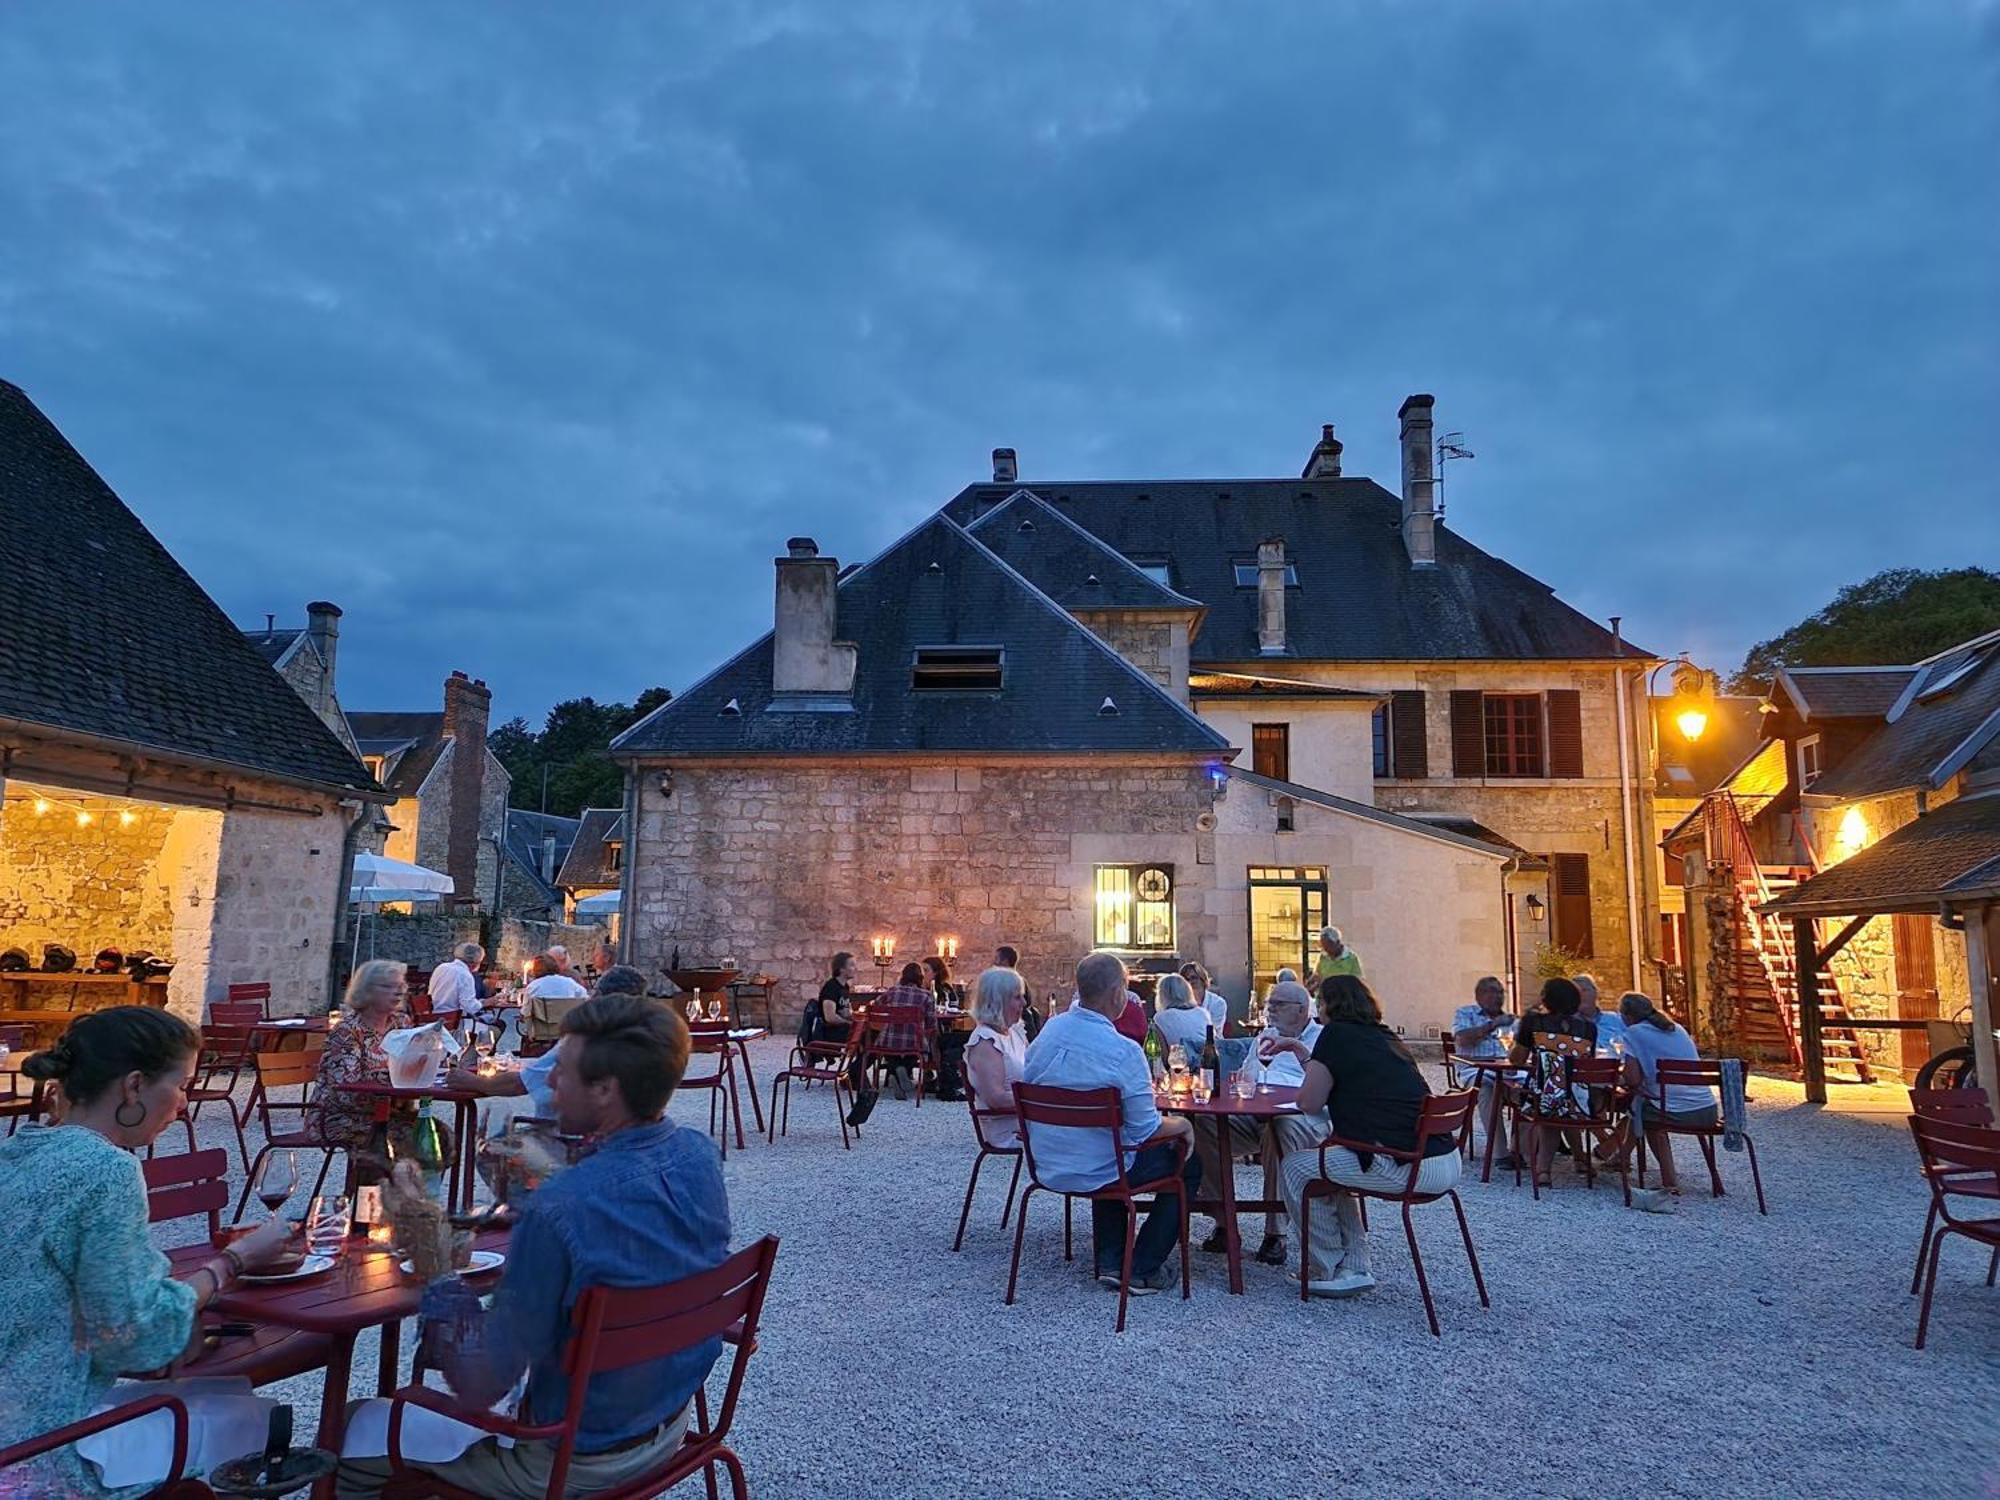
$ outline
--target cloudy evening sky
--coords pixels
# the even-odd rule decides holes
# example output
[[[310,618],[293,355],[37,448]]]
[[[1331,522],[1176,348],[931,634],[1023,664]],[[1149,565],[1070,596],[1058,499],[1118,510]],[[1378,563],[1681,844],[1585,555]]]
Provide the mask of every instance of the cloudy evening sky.
[[[1338,423],[1349,470],[1395,484],[1396,405],[1423,389],[1479,456],[1450,475],[1451,525],[1656,650],[1690,649],[1721,666],[1876,568],[2000,560],[2000,253],[1999,6],[1963,0],[1669,3],[1053,3],[152,5],[13,0],[0,27],[0,375],[22,385],[233,616],[298,623],[309,597],[345,606],[341,691],[348,708],[428,707],[453,666],[488,678],[503,714],[687,683],[769,624],[771,556],[799,532],[848,561],[867,557],[1016,446],[1025,478],[1297,474],[1323,420]]]

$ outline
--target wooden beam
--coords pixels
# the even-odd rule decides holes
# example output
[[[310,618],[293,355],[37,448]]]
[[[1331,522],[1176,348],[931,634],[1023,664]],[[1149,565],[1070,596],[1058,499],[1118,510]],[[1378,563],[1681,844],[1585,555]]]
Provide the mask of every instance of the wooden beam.
[[[1972,1019],[1972,1044],[1979,1083],[1990,1099],[2000,1097],[2000,1048],[1996,1048],[1994,1028],[2000,1021],[2000,957],[2000,906],[1988,905],[1966,912],[1964,930]]]
[[[1863,914],[1852,919],[1830,943],[1820,948],[1818,952],[1822,965],[1836,954],[1874,918],[1874,914]]]
[[[1793,917],[1792,921],[1795,955],[1794,979],[1798,998],[1798,1014],[1806,1100],[1823,1106],[1827,1101],[1827,1092],[1819,992],[1820,964],[1814,920],[1809,917]]]

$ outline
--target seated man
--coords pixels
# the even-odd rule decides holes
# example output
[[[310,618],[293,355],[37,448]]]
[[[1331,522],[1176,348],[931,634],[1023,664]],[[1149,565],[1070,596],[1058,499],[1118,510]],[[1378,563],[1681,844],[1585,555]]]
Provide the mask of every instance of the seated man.
[[[573,1311],[584,1290],[599,1285],[638,1287],[672,1283],[721,1263],[728,1254],[729,1215],[716,1147],[706,1135],[663,1119],[663,1109],[686,1068],[690,1043],[685,1023],[670,1008],[628,996],[594,998],[565,1017],[552,1078],[554,1111],[564,1133],[592,1136],[597,1149],[528,1198],[513,1234],[506,1270],[490,1309],[459,1338],[440,1340],[435,1363],[466,1406],[488,1408],[528,1372],[521,1419],[538,1423],[560,1422],[568,1394],[563,1362]],[[566,1493],[585,1496],[618,1486],[660,1462],[682,1443],[694,1395],[722,1349],[719,1338],[692,1350],[595,1376],[584,1406]],[[502,1445],[490,1436],[472,1444],[453,1460],[421,1466],[474,1493],[511,1500],[545,1495],[555,1447],[546,1441]],[[392,1472],[388,1458],[343,1458],[337,1489],[341,1497],[378,1496]]]
[[[488,1075],[463,1067],[452,1069],[446,1080],[447,1087],[494,1097],[528,1097],[532,1116],[555,1118],[551,1081],[558,1059],[558,1048],[552,1048],[541,1055],[524,1061],[518,1069],[504,1069]],[[595,991],[597,997],[616,995],[646,998],[646,977],[635,967],[616,964],[599,975]],[[500,1113],[488,1127],[489,1134],[502,1134],[508,1116]]]
[[[1497,977],[1487,976],[1476,981],[1474,1003],[1457,1008],[1453,1021],[1453,1043],[1458,1056],[1470,1058],[1502,1058],[1508,1054],[1508,1032],[1515,1022],[1505,1011],[1506,993],[1504,984]],[[1480,1099],[1478,1112],[1481,1128],[1489,1137],[1496,1128],[1500,1096],[1497,1074],[1481,1069],[1478,1084]],[[1515,1164],[1512,1151],[1495,1163],[1510,1170]]]
[[[1125,964],[1113,954],[1096,952],[1082,960],[1076,968],[1077,1004],[1048,1020],[1028,1050],[1022,1082],[1072,1090],[1118,1088],[1123,1102],[1123,1149],[1128,1179],[1141,1182],[1168,1174],[1172,1164],[1171,1140],[1190,1134],[1186,1119],[1162,1119],[1155,1104],[1150,1069],[1140,1046],[1113,1027],[1127,1004]],[[1106,1130],[1071,1127],[1031,1127],[1035,1159],[1042,1184],[1060,1191],[1088,1192],[1117,1181],[1117,1159]],[[1179,1234],[1179,1194],[1159,1193],[1135,1239],[1131,1292],[1144,1296],[1169,1284],[1165,1263]],[[1092,1203],[1094,1267],[1098,1281],[1114,1289],[1119,1285],[1127,1220],[1124,1204],[1099,1200]],[[1199,1161],[1191,1155],[1182,1174],[1182,1191],[1191,1192],[1200,1179]]]

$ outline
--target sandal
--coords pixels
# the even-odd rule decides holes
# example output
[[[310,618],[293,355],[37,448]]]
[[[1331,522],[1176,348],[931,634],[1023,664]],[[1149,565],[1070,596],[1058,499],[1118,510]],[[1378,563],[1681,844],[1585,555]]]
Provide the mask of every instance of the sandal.
[[[1273,1233],[1265,1236],[1255,1255],[1255,1260],[1266,1265],[1282,1266],[1287,1264],[1289,1260],[1287,1241],[1284,1235]]]

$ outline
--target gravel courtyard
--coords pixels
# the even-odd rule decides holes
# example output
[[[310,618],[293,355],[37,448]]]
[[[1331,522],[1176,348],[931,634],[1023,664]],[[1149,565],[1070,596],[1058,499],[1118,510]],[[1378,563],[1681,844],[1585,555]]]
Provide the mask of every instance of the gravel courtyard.
[[[1249,1263],[1246,1296],[1230,1297],[1222,1258],[1196,1252],[1193,1300],[1172,1293],[1134,1301],[1126,1334],[1111,1333],[1116,1299],[1063,1259],[1057,1201],[1037,1196],[1016,1307],[1002,1306],[1010,1241],[997,1224],[1005,1178],[989,1165],[963,1253],[949,1250],[973,1149],[964,1105],[883,1101],[854,1151],[844,1153],[823,1091],[794,1095],[791,1138],[730,1153],[726,1169],[738,1243],[771,1232],[783,1242],[735,1436],[756,1492],[770,1497],[1228,1495],[1781,1497],[1994,1496],[2000,1490],[2000,1291],[1984,1288],[1985,1257],[1960,1240],[1947,1249],[1928,1350],[1912,1349],[1917,1301],[1905,1292],[1926,1201],[1900,1115],[1829,1113],[1802,1105],[1796,1086],[1759,1078],[1752,1115],[1772,1215],[1757,1216],[1744,1157],[1722,1155],[1727,1198],[1710,1199],[1690,1145],[1681,1154],[1689,1195],[1672,1216],[1625,1211],[1613,1183],[1588,1192],[1559,1164],[1557,1190],[1538,1204],[1508,1179],[1462,1189],[1494,1305],[1480,1309],[1446,1205],[1420,1212],[1418,1225],[1445,1334],[1431,1339],[1394,1217],[1375,1216],[1376,1292],[1349,1302],[1300,1304],[1290,1273]],[[312,1377],[266,1391],[298,1402],[309,1425],[319,1383]],[[775,1040],[752,1048],[765,1091],[784,1050]],[[373,1389],[372,1339],[357,1353],[356,1391]],[[675,1102],[683,1121],[705,1125],[705,1098]],[[218,1114],[202,1119],[204,1145],[228,1135]]]

